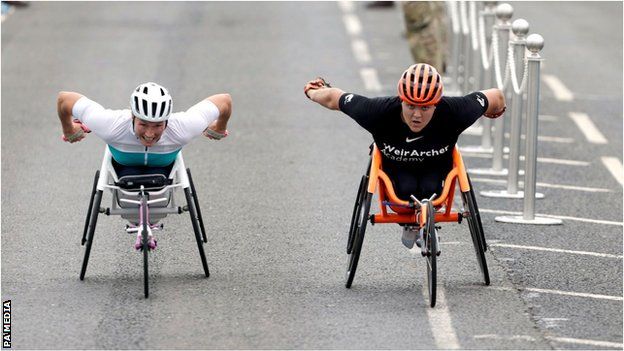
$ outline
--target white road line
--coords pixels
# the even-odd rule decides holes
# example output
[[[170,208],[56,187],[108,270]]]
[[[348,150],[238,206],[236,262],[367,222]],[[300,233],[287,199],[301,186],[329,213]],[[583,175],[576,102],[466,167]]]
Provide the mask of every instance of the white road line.
[[[437,290],[436,308],[426,308],[431,331],[438,349],[460,349],[460,345],[456,334],[452,326],[449,310],[445,298],[444,290],[441,285],[438,285]],[[427,284],[423,284],[423,296],[428,299],[428,288]]]
[[[569,112],[569,117],[573,120],[589,142],[597,144],[607,144],[607,140],[604,136],[593,123],[587,114],[578,112]]]
[[[518,289],[524,291],[540,293],[549,294],[578,297],[598,299],[603,300],[622,301],[624,297],[618,296],[604,295],[574,292],[557,290],[547,289],[534,288],[524,287],[513,288],[509,287],[491,287],[491,289],[503,291],[517,291]]]
[[[343,17],[343,21],[345,25],[347,31],[350,35],[355,36],[359,35],[362,31],[362,27],[359,19],[356,15],[350,14],[345,14]]]
[[[353,12],[354,8],[354,5],[352,1],[338,1],[338,4],[341,10],[345,13],[349,13]]]
[[[624,225],[622,222],[609,221],[605,220],[601,220],[582,218],[565,216],[542,214],[535,214],[535,216],[545,217],[570,220],[592,223],[612,225],[620,226]],[[511,211],[495,210],[485,209],[479,208],[479,211],[483,213],[505,214],[512,215],[521,215],[524,213],[520,212]]]
[[[593,252],[581,251],[569,250],[549,248],[532,246],[528,246],[509,244],[494,243],[490,243],[489,246],[494,247],[516,248],[521,249],[541,251],[555,252],[560,253],[565,253],[581,255],[593,256],[605,258],[612,258],[621,259],[624,257],[620,255],[606,254]]]
[[[368,47],[367,43],[363,40],[359,39],[354,39],[351,44],[354,56],[359,63],[364,64],[370,63],[371,57]]]
[[[564,101],[573,101],[573,94],[556,76],[544,74],[542,78],[549,87],[553,92],[557,100]]]
[[[553,188],[569,190],[573,190],[589,192],[612,192],[612,190],[602,188],[582,187],[578,186],[566,185],[553,184],[537,182],[536,185],[541,187],[548,188]],[[499,184],[507,184],[507,180],[496,179],[482,178],[471,178],[472,181],[477,182]],[[518,182],[519,187],[523,187],[524,183],[522,182]]]
[[[617,158],[615,157],[611,157],[603,156],[605,157],[601,157],[603,163],[609,171],[614,177],[622,186],[623,183],[623,172],[624,174],[622,162]]]
[[[572,138],[568,138],[552,136],[538,136],[538,141],[550,142],[559,143],[573,143],[576,141]],[[477,136],[481,136],[483,132],[481,127],[471,127],[467,129],[461,134],[468,135]],[[504,133],[505,138],[509,138],[510,134],[508,133]],[[521,135],[521,139],[525,139],[525,134]]]
[[[559,117],[558,116],[548,115],[539,115],[538,118],[539,121],[543,121],[552,122],[558,121]]]
[[[542,163],[546,163],[561,164],[575,166],[589,166],[591,162],[573,160],[559,159],[547,158],[537,157],[537,161]],[[462,156],[466,157],[477,158],[492,158],[491,154],[474,153],[468,152],[462,152]],[[520,161],[522,161],[526,158],[524,156],[520,156]],[[506,153],[503,157],[506,159],[510,158]]]
[[[607,347],[620,348],[620,349],[624,347],[623,343],[612,342],[596,340],[584,339],[572,338],[558,337],[554,337],[546,336],[546,339],[557,342],[566,343],[580,344],[593,346],[600,347]]]
[[[521,335],[503,336],[495,334],[486,334],[482,335],[474,335],[473,338],[478,340],[481,339],[506,340],[504,341],[535,341],[535,338],[532,337],[527,335]]]
[[[361,68],[360,73],[361,77],[367,90],[373,92],[381,92],[382,88],[381,84],[378,78],[377,71],[373,68]]]

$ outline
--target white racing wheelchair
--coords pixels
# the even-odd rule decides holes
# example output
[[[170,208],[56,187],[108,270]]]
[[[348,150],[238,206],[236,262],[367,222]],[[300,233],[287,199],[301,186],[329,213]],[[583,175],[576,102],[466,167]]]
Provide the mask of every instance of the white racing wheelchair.
[[[180,214],[184,212],[189,212],[205,276],[209,278],[209,271],[203,245],[207,241],[206,234],[197,196],[189,167],[185,168],[182,152],[179,152],[168,177],[161,174],[129,176],[118,177],[112,165],[112,156],[107,146],[105,151],[100,170],[96,171],[83,233],[81,244],[86,246],[80,274],[80,280],[84,280],[99,214],[114,215],[119,215],[129,222],[126,226],[126,231],[132,234],[136,233],[135,249],[143,254],[144,278],[144,294],[146,299],[149,295],[148,253],[156,248],[157,243],[152,231],[163,230],[163,224],[157,224],[169,214]],[[108,208],[100,207],[104,190],[109,190],[112,194],[112,205]],[[181,206],[176,205],[174,194],[178,188],[182,188],[186,199],[186,205]]]

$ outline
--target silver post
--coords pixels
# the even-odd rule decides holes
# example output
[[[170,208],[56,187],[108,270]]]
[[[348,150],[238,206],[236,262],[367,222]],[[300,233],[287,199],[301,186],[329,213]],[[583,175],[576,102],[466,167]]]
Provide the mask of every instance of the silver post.
[[[518,94],[516,90],[517,88],[512,85],[511,94],[511,98],[508,103],[511,107],[511,121],[509,163],[507,190],[493,190],[480,192],[481,195],[486,197],[509,198],[524,198],[524,191],[518,191],[518,181],[519,169],[519,159],[521,139],[523,99],[526,89],[522,86],[526,82],[518,83],[520,92]],[[529,25],[527,21],[523,19],[516,19],[512,25],[512,31],[516,37],[510,42],[513,47],[514,55],[514,67],[510,67],[515,71],[515,77],[523,77],[518,79],[524,80],[525,68],[526,35],[529,29]],[[536,198],[543,198],[543,194],[536,193]]]
[[[482,30],[484,32],[479,34],[480,37],[483,33],[485,44],[482,50],[486,50],[491,49],[492,30],[493,30],[495,19],[495,10],[497,2],[495,1],[483,1],[484,9],[479,12],[479,17],[483,19],[483,27],[478,26],[478,30]],[[492,153],[491,119],[481,117],[480,122],[482,129],[481,145],[473,145],[460,147],[460,151],[468,153]],[[479,87],[476,89],[480,89],[490,84],[492,71],[493,73],[492,63],[485,62],[481,59],[476,60],[481,63],[480,75],[478,75],[479,80],[475,80],[475,84]],[[491,57],[487,59],[491,62]]]
[[[519,154],[521,139],[522,110],[524,91],[522,91],[518,94],[514,91],[512,95],[511,106],[511,119],[510,142],[508,185],[507,191],[510,195],[517,194],[521,197],[525,194],[519,194],[518,189]],[[512,30],[516,37],[512,43],[514,50],[514,55],[515,67],[511,67],[516,71],[516,77],[522,77],[524,74],[524,66],[526,46],[526,42],[525,38],[529,30],[529,23],[523,19],[518,19],[512,23]]]
[[[459,61],[461,41],[459,18],[456,1],[446,1],[447,9],[450,14],[451,22],[450,20],[452,36],[451,59],[450,65],[448,68],[451,78],[451,90],[454,94],[460,94],[460,90],[458,81],[459,79]]]
[[[532,34],[526,38],[526,45],[531,53],[528,57],[527,98],[526,133],[525,172],[524,195],[524,210],[522,216],[503,216],[494,218],[498,221],[510,223],[537,224],[547,225],[562,224],[561,219],[542,217],[535,217],[535,191],[536,187],[537,143],[540,87],[540,67],[542,59],[539,53],[542,49],[544,45],[544,40],[540,34]]]
[[[491,72],[491,86],[497,87],[505,92],[504,78],[500,85],[495,73],[497,68],[503,75],[507,67],[507,51],[511,27],[510,20],[513,14],[513,7],[506,3],[496,6],[496,16],[500,22],[495,27],[498,38],[496,42],[492,39],[493,54],[499,58],[498,63],[501,64],[497,67],[497,60],[493,60],[490,70]],[[492,167],[485,169],[470,169],[470,174],[487,175],[507,175],[508,170],[503,168],[504,134],[505,118],[501,117],[494,121],[494,137]],[[498,50],[494,49],[498,46]],[[486,120],[487,118],[481,119]]]
[[[469,89],[469,85],[471,49],[470,50],[471,44],[469,29],[469,25],[466,1],[461,1],[459,5],[460,15],[461,31],[462,43],[461,50],[462,54],[461,75],[461,88],[462,94],[468,93]]]

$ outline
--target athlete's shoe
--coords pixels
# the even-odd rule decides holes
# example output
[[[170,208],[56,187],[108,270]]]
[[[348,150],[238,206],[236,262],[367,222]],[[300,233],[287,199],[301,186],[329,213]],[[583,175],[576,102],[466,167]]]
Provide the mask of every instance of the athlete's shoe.
[[[411,249],[413,246],[418,233],[418,228],[414,226],[404,226],[403,228],[402,241],[403,245],[409,249]]]
[[[416,245],[420,248],[422,248],[423,238],[423,234],[424,230],[422,227],[418,232],[418,237],[415,241]]]

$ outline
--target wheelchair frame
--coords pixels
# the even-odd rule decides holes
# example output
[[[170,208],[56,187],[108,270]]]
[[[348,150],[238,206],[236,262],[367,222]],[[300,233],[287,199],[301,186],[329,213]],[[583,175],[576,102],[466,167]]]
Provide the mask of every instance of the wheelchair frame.
[[[162,225],[159,226],[155,224],[169,214],[180,214],[186,211],[189,212],[205,276],[209,278],[209,271],[203,245],[207,241],[206,234],[197,196],[190,171],[185,165],[181,150],[178,154],[168,178],[172,180],[172,184],[152,191],[141,186],[137,191],[124,189],[116,185],[119,179],[112,165],[112,154],[106,145],[100,169],[96,171],[88,210],[85,222],[81,244],[86,246],[79,280],[84,280],[99,214],[114,215],[119,215],[131,223],[125,228],[128,233],[137,232],[136,249],[143,251],[144,261],[144,294],[147,299],[149,295],[148,252],[156,247],[156,243],[152,235],[152,230],[162,229]],[[184,190],[187,206],[176,206],[174,194],[175,190],[180,188]],[[109,190],[112,195],[112,207],[104,209],[100,207],[104,190]],[[166,202],[166,206],[154,207],[149,206],[161,202]],[[123,204],[130,204],[125,208]],[[150,214],[155,216],[150,218]]]
[[[366,226],[366,222],[370,221],[372,225],[379,223],[393,223],[416,226],[423,231],[422,255],[427,258],[427,274],[430,302],[431,307],[435,307],[437,274],[436,267],[437,257],[440,253],[435,222],[461,222],[463,218],[467,219],[478,263],[486,286],[490,284],[489,274],[485,254],[487,247],[482,224],[471,182],[460,153],[456,146],[453,150],[453,167],[446,177],[441,195],[436,198],[426,199],[422,201],[412,197],[413,201],[406,201],[398,198],[395,193],[390,179],[382,168],[382,154],[374,142],[371,147],[370,160],[366,173],[362,177],[353,212],[347,245],[348,263],[345,287],[350,288],[354,278],[363,242]],[[456,211],[452,209],[456,184],[459,183],[463,205],[463,209]],[[370,207],[372,196],[377,190],[380,213],[370,214]],[[388,213],[388,207],[393,210],[398,213]]]

